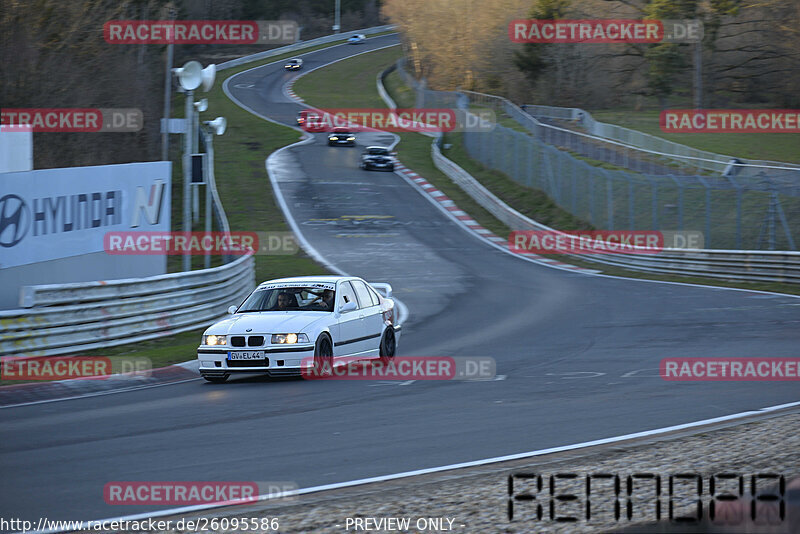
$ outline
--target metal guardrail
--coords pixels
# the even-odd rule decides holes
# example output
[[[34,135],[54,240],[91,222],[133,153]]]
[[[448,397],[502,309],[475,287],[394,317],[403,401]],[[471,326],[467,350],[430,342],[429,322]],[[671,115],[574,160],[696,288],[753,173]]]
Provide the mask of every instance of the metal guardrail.
[[[616,266],[638,271],[699,276],[742,281],[761,281],[787,283],[800,283],[800,252],[696,249],[665,249],[657,254],[616,254],[570,255],[587,261]],[[440,134],[431,145],[431,153],[435,166],[452,180],[480,205],[508,227],[515,230],[539,230],[557,232],[559,231],[537,222],[514,210],[485,187],[461,167],[441,153],[440,146],[442,138]],[[378,91],[391,108],[393,102],[383,86],[384,77],[397,68],[397,63],[383,71],[377,78]]]
[[[21,299],[26,308],[0,311],[0,356],[43,356],[76,352],[136,342],[203,327],[225,315],[228,306],[240,304],[255,286],[255,257],[251,254],[219,267],[183,273],[173,273],[146,278],[23,287]]]
[[[272,57],[318,45],[334,42],[347,39],[348,35],[353,34],[373,35],[394,29],[395,25],[384,25],[363,29],[344,32],[321,37],[306,41],[301,41],[293,44],[238,58],[220,64],[216,66],[217,71],[230,68]]]

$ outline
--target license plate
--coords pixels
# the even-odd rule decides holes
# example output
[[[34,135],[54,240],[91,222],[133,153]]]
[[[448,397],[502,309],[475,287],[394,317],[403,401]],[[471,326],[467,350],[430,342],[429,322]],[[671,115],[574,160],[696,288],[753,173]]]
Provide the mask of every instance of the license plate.
[[[239,351],[235,352],[228,352],[228,360],[255,360],[264,359],[265,355],[264,351]]]

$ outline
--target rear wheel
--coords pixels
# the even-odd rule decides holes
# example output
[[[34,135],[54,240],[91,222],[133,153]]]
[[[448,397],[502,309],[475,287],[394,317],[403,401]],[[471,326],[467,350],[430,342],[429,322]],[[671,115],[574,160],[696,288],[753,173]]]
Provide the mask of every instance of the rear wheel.
[[[392,359],[395,355],[396,347],[396,341],[393,327],[389,326],[385,331],[380,344],[380,358],[386,360]]]

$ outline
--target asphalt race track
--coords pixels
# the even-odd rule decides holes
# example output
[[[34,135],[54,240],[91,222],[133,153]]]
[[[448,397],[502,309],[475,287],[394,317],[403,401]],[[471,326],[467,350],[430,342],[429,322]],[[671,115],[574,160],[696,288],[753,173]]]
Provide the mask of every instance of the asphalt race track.
[[[397,174],[361,171],[356,162],[362,148],[328,147],[320,133],[314,141],[283,150],[275,158],[280,189],[293,216],[309,243],[338,268],[371,281],[389,281],[412,314],[400,338],[399,355],[494,357],[502,379],[491,381],[418,381],[411,383],[237,379],[217,386],[198,381],[105,396],[0,410],[0,469],[3,487],[0,516],[27,519],[95,519],[140,513],[160,507],[110,506],[103,501],[103,486],[109,481],[146,480],[292,481],[307,487],[589,441],[798,401],[797,382],[666,382],[658,377],[658,364],[663,357],[700,356],[795,357],[800,346],[800,299],[759,293],[600,277],[562,271],[527,262],[491,247],[463,230]],[[299,106],[287,100],[282,87],[292,76],[278,64],[244,72],[228,83],[232,95],[248,107],[277,121],[292,124]],[[397,42],[394,36],[370,39],[362,46],[339,46],[304,55],[306,70],[348,55]],[[391,142],[392,135],[370,134],[359,143]]]

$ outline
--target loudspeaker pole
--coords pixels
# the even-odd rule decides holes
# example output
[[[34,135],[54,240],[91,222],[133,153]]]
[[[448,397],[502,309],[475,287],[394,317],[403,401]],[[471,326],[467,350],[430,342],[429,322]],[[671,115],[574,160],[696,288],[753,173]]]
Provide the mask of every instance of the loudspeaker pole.
[[[193,138],[196,134],[193,120],[194,116],[193,94],[193,90],[186,90],[185,125],[186,126],[184,139],[183,172],[184,187],[183,188],[184,195],[183,204],[183,232],[190,232],[192,228],[191,213],[191,156],[192,152]],[[187,246],[183,256],[183,271],[187,271],[191,270],[191,257]]]

